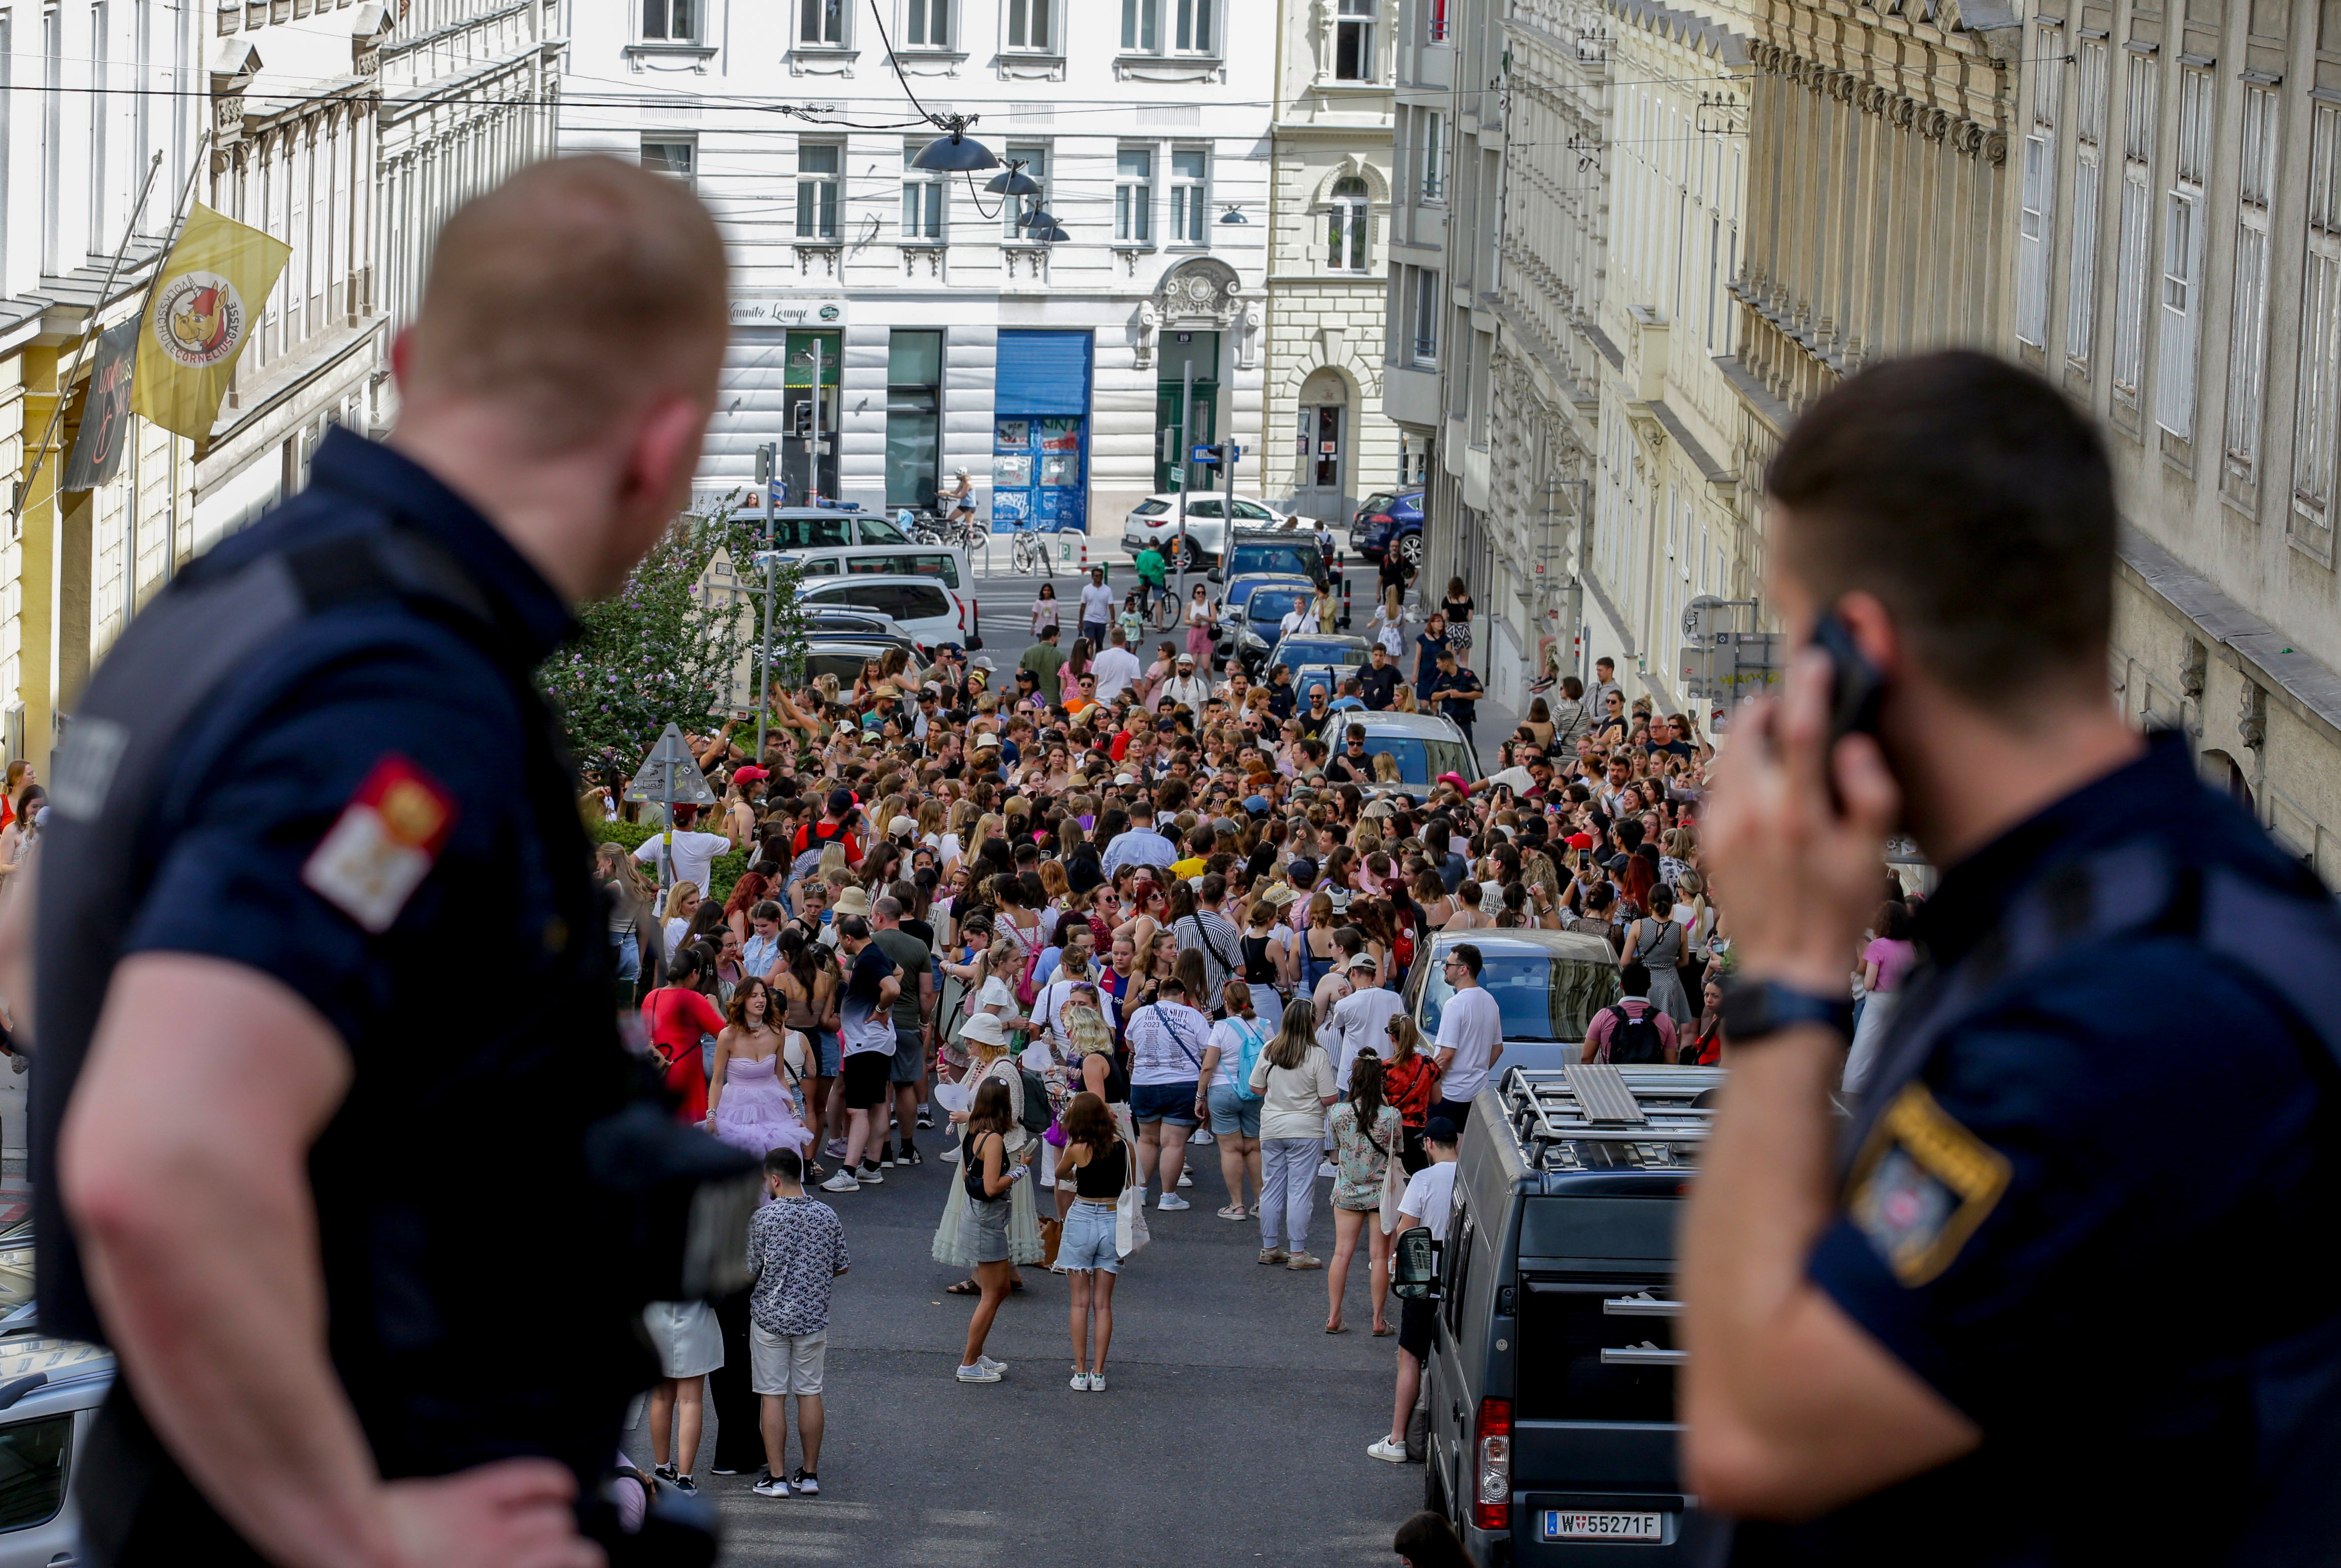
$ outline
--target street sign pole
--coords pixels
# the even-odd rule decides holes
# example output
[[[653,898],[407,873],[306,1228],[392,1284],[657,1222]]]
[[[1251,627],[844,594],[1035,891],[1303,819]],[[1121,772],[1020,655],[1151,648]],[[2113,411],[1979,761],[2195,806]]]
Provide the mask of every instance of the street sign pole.
[[[1188,491],[1190,428],[1192,403],[1193,363],[1190,356],[1183,365],[1181,399],[1177,425],[1179,438],[1174,450],[1179,494],[1179,525],[1175,548],[1177,585],[1174,596],[1182,618],[1185,613],[1186,600],[1184,576],[1189,552],[1188,533]]]
[[[672,886],[673,810],[677,804],[713,805],[715,797],[675,724],[670,722],[626,788],[626,800],[662,805],[662,817],[659,870],[661,889]]]
[[[756,766],[763,765],[771,677],[770,664],[774,594],[773,573],[773,523],[772,499],[772,481],[777,463],[777,443],[764,443],[757,448],[757,474],[762,501],[764,578],[762,628],[756,664]]]
[[[812,336],[812,366],[811,397],[811,437],[808,454],[808,496],[812,504],[818,505],[822,494],[819,484],[819,458],[822,454],[822,384],[823,366],[823,343],[821,335],[815,333]]]

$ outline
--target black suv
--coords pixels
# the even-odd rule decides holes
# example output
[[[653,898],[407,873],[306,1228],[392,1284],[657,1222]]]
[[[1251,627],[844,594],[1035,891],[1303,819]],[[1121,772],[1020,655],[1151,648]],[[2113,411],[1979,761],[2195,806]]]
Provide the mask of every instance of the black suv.
[[[1427,1231],[1401,1237],[1397,1283],[1402,1294],[1434,1293],[1439,1323],[1426,1369],[1426,1506],[1449,1518],[1476,1565],[1694,1562],[1718,1527],[1684,1493],[1678,1471],[1675,1367],[1674,1234],[1721,1069],[1580,1065],[1549,1071],[1509,1070],[1479,1094],[1462,1142],[1447,1243],[1436,1249],[1435,1276],[1425,1267]]]

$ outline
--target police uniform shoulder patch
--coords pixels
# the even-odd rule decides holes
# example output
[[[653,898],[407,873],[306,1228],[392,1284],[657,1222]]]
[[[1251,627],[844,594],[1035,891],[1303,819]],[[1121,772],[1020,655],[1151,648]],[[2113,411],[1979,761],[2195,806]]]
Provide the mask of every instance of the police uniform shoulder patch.
[[[445,843],[457,815],[454,798],[433,778],[403,756],[387,753],[378,761],[303,867],[303,883],[371,933],[387,931],[429,872]]]
[[[1924,1086],[1914,1082],[1902,1088],[1875,1124],[1848,1185],[1848,1213],[1907,1288],[1923,1285],[1941,1274],[1997,1202],[2010,1182],[2009,1160],[1946,1113]]]

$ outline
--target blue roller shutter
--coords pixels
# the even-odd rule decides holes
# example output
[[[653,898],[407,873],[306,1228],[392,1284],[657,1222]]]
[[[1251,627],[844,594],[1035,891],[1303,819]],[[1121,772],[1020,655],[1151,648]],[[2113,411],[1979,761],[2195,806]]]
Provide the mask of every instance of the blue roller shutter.
[[[1003,413],[1029,415],[1086,415],[1090,411],[1091,335],[1089,332],[1001,329],[998,334],[995,407]]]

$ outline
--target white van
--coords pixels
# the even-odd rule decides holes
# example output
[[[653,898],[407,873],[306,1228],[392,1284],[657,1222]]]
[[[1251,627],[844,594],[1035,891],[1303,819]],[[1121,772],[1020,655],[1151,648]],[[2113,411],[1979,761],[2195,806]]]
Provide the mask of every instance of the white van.
[[[971,595],[953,594],[933,577],[892,572],[808,575],[800,583],[797,599],[807,609],[832,607],[867,610],[892,618],[926,654],[945,643],[971,649],[981,646],[975,626],[975,603]]]
[[[799,565],[807,577],[906,575],[930,578],[944,589],[958,624],[958,634],[945,638],[970,649],[981,648],[979,609],[971,591],[965,552],[946,546],[908,544],[845,545],[831,548],[784,549],[782,557]],[[881,608],[872,602],[863,607]],[[927,642],[920,633],[911,634]]]

